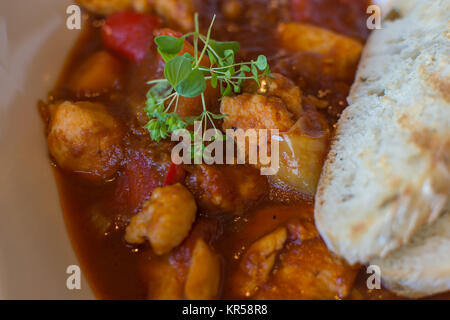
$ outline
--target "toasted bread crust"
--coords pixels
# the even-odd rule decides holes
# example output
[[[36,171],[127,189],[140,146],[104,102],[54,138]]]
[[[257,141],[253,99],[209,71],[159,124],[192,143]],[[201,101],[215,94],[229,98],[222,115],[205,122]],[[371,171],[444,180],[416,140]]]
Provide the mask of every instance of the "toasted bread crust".
[[[395,8],[400,15],[393,21],[384,22],[383,30],[376,30],[370,38],[363,53],[356,79],[348,99],[350,104],[338,122],[336,134],[318,186],[315,211],[316,223],[329,248],[352,263],[366,263],[373,259],[385,257],[392,251],[408,243],[415,233],[424,226],[432,224],[443,212],[449,200],[450,188],[450,120],[449,90],[450,76],[449,64],[450,40],[447,22],[450,18],[450,5],[448,1],[403,0],[395,2]]]

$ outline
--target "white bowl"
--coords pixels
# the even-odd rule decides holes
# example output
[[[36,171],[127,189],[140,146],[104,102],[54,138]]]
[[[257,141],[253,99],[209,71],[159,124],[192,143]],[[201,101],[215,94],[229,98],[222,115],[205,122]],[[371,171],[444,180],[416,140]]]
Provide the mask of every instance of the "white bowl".
[[[78,265],[65,228],[54,177],[50,167],[42,123],[37,110],[37,101],[45,98],[55,83],[67,53],[74,43],[79,31],[66,29],[66,7],[73,2],[69,0],[1,0],[0,5],[0,202],[0,299],[80,299],[94,298],[86,281],[82,279],[81,290],[69,290],[66,286],[66,270],[69,265]]]

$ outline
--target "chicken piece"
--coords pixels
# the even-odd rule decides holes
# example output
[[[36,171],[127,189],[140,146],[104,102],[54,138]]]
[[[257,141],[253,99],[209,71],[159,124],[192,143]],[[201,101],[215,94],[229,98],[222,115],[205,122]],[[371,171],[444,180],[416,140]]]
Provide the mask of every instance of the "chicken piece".
[[[77,3],[91,12],[101,15],[107,16],[114,13],[123,11],[134,10],[140,12],[147,12],[150,8],[148,0],[76,0]]]
[[[106,51],[98,51],[85,60],[69,80],[69,87],[73,92],[84,94],[102,93],[120,85],[123,68],[121,61]]]
[[[287,233],[286,228],[280,227],[253,243],[245,253],[239,265],[239,273],[236,278],[236,284],[238,288],[238,294],[244,297],[251,297],[258,291],[259,287],[267,281],[272,270],[277,256],[280,250],[282,249],[287,238]]]
[[[293,187],[301,193],[312,197],[315,193],[323,164],[327,151],[329,135],[330,135],[328,124],[321,114],[314,112],[305,112],[291,129],[286,133],[280,134],[279,149],[280,168],[274,177]]]
[[[98,103],[84,102],[71,102],[67,101],[56,105],[50,106],[51,113],[51,118],[49,126],[48,142],[50,154],[55,158],[57,165],[63,169],[79,173],[86,177],[96,180],[100,179],[105,179],[111,176],[117,171],[122,157],[122,147],[123,131],[118,123],[107,111],[104,105]]]
[[[223,98],[220,111],[223,114],[229,115],[223,120],[223,129],[239,128],[240,129],[277,129],[281,132],[287,131],[293,126],[294,122],[290,113],[281,99],[277,97],[268,97],[258,94],[253,94],[243,93],[241,95]]]
[[[254,165],[258,168],[266,167],[269,163],[261,156],[264,155],[273,160],[271,150],[273,132],[268,132],[266,136],[261,135],[260,129],[277,129],[281,132],[287,132],[294,124],[293,116],[287,109],[285,104],[281,98],[274,96],[267,96],[259,94],[254,94],[244,93],[238,96],[226,97],[222,98],[220,113],[228,115],[224,118],[222,126],[224,130],[231,129],[241,129],[234,132],[227,132],[228,136],[236,141],[238,160],[247,159],[247,163]],[[270,164],[276,166],[275,162]]]
[[[236,166],[224,165],[220,166],[200,165],[195,167],[187,178],[186,183],[188,187],[192,192],[197,200],[199,206],[210,214],[229,213],[234,213],[239,214],[249,207],[262,197],[268,191],[268,183],[265,177],[260,175],[258,171],[252,168],[244,166]]]
[[[194,9],[190,0],[151,0],[151,4],[156,13],[162,17],[172,26],[176,27],[184,32],[193,31],[194,29]]]
[[[301,91],[290,79],[278,73],[273,73],[269,76],[260,76],[260,86],[253,79],[247,80],[244,84],[243,91],[249,93],[259,94],[267,96],[272,96],[280,98],[291,113],[298,118],[303,110],[302,105]]]
[[[219,256],[213,253],[207,244],[202,239],[198,239],[195,245],[193,252],[190,266],[185,286],[185,294],[188,299],[195,300],[201,300],[212,299],[217,296],[220,284],[220,273],[221,273]]]
[[[281,46],[285,49],[295,52],[310,51],[329,58],[329,72],[336,72],[345,76],[347,68],[355,68],[359,60],[363,46],[359,41],[353,39],[319,27],[303,23],[291,23],[281,23],[278,27],[278,32]]]
[[[316,238],[319,236],[319,233],[313,222],[309,221],[306,219],[302,219],[301,221],[297,219],[292,219],[294,220],[290,221],[287,227],[289,232],[289,239],[298,243]]]
[[[143,243],[147,237],[154,251],[158,255],[166,254],[179,245],[187,236],[195,219],[197,208],[195,201],[191,193],[182,185],[177,183],[172,185],[156,188],[153,192],[150,199],[144,203],[142,210],[132,218],[126,230],[125,239],[128,243],[133,244]]]
[[[253,298],[258,299],[341,299],[347,297],[350,292],[359,269],[359,265],[354,267],[350,266],[344,261],[331,253],[320,237],[304,241],[299,244],[294,242],[288,244],[285,250],[279,257],[279,264],[276,271],[266,285],[262,287]]]

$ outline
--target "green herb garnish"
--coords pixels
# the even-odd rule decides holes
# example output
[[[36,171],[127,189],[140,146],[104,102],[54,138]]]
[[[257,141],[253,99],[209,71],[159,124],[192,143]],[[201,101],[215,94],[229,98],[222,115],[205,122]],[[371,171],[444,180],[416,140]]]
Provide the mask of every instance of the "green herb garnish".
[[[150,132],[152,140],[159,141],[166,138],[173,132],[179,129],[185,129],[196,121],[202,121],[206,130],[208,120],[215,129],[213,119],[223,119],[226,115],[211,113],[206,107],[204,93],[206,89],[206,81],[210,80],[213,88],[219,87],[222,97],[240,92],[245,79],[254,79],[259,85],[259,76],[270,74],[270,69],[265,56],[261,55],[255,61],[235,63],[235,58],[240,46],[238,42],[223,42],[214,40],[210,38],[212,28],[215,19],[214,15],[206,36],[199,33],[198,14],[195,14],[195,31],[178,38],[170,36],[159,36],[154,39],[159,53],[165,62],[164,73],[165,78],[147,82],[153,85],[148,92],[145,110],[150,120],[144,127]],[[193,98],[200,95],[204,111],[199,115],[182,119],[176,112],[180,96]],[[186,37],[193,37],[194,56],[188,53],[179,56],[179,52],[183,49]],[[211,62],[209,67],[202,66],[201,62],[206,54]],[[200,146],[194,146],[194,150],[204,150],[204,145]],[[199,52],[200,41],[204,45]]]

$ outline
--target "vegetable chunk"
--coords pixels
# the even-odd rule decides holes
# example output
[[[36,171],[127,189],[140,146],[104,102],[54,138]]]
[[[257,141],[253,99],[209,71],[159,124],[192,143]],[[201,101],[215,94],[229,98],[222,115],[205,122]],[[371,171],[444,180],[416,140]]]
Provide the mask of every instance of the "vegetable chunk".
[[[345,74],[347,69],[356,67],[363,48],[362,44],[358,41],[346,36],[340,35],[331,31],[311,25],[303,23],[281,23],[278,27],[278,33],[280,40],[281,46],[285,49],[295,52],[311,51],[329,58],[330,70],[333,70],[339,74]]]
[[[126,230],[125,240],[129,243],[134,244],[142,243],[148,238],[156,255],[162,255],[167,253],[180,244],[187,236],[195,219],[197,208],[195,201],[191,193],[182,185],[178,183],[173,185],[156,188],[152,194],[151,198],[144,204],[142,210],[132,218],[129,225]]]
[[[160,20],[157,18],[149,15],[132,12],[119,12],[108,17],[102,28],[102,36],[105,46],[111,50],[126,57],[136,63],[141,62],[148,52],[153,44],[153,30],[157,28],[160,24]]]
[[[185,286],[185,294],[189,299],[196,300],[201,300],[212,299],[217,296],[220,284],[220,262],[219,258],[202,239],[198,239],[195,245],[189,270]]]
[[[84,61],[80,67],[74,74],[70,80],[69,87],[73,91],[80,94],[98,94],[119,86],[121,82],[123,67],[121,61],[106,51],[98,51]]]
[[[60,167],[66,170],[80,173],[92,179],[105,179],[113,175],[118,169],[122,156],[122,144],[123,133],[119,124],[113,117],[108,114],[104,105],[96,103],[86,102],[78,102],[74,103],[67,101],[57,105],[51,106],[50,109],[53,110],[49,127],[48,142],[50,152]]]
[[[280,161],[280,167],[275,177],[279,179],[293,187],[298,191],[309,196],[313,196],[316,190],[323,164],[327,151],[329,135],[330,135],[328,125],[322,115],[317,112],[305,112],[291,129],[286,133],[280,135],[279,149]]]

